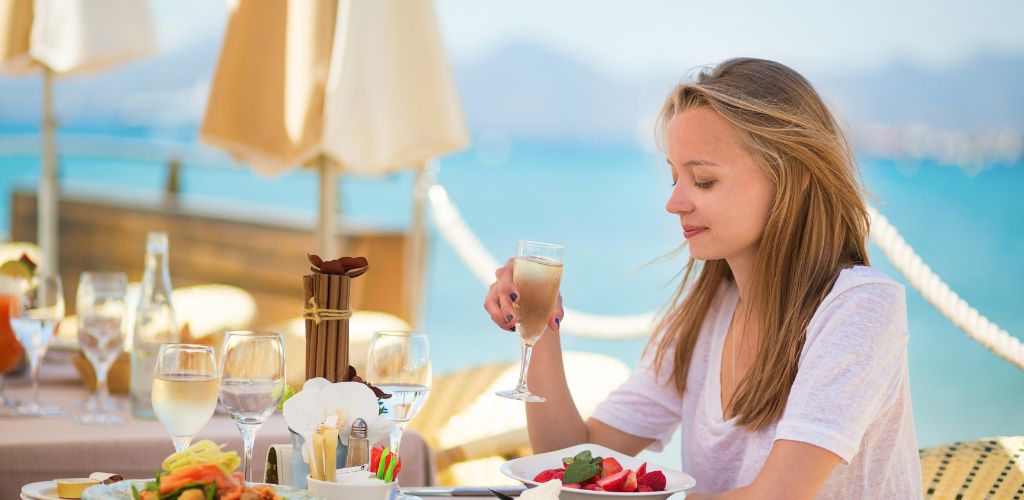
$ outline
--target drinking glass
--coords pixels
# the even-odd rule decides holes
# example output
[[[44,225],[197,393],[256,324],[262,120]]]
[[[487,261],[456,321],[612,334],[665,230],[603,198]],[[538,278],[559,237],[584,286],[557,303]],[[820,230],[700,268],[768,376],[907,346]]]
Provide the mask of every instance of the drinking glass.
[[[57,325],[64,318],[65,310],[61,281],[59,276],[38,274],[30,278],[18,280],[15,298],[9,305],[11,326],[28,357],[31,371],[32,389],[32,401],[17,408],[18,415],[38,417],[63,416],[63,412],[58,407],[41,405],[38,396],[39,371],[41,362],[52,342]]]
[[[20,404],[17,400],[4,395],[4,374],[17,366],[22,354],[23,350],[10,325],[9,316],[11,303],[16,300],[17,280],[0,274],[0,410],[7,414],[16,409]]]
[[[545,398],[530,393],[526,380],[533,347],[546,331],[556,303],[562,274],[564,247],[553,244],[519,240],[513,270],[513,281],[519,293],[518,299],[512,304],[517,317],[516,330],[521,339],[522,353],[521,369],[517,386],[513,389],[497,392],[497,396],[528,402],[544,402]]]
[[[186,449],[195,435],[208,423],[217,405],[218,395],[217,368],[213,347],[202,345],[173,343],[160,345],[156,362],[152,390],[152,404],[155,414],[172,439],[176,452]]]
[[[125,332],[127,277],[124,273],[94,272],[87,271],[81,274],[76,297],[76,310],[78,322],[78,340],[80,349],[92,365],[96,376],[96,388],[97,404],[93,408],[86,407],[89,412],[76,418],[77,423],[101,425],[115,425],[123,423],[123,419],[107,412],[109,395],[108,384],[108,372],[113,363],[122,354]]]
[[[224,338],[220,366],[220,400],[235,422],[242,435],[244,448],[243,467],[246,482],[251,482],[252,454],[255,435],[267,418],[273,414],[284,393],[285,383],[285,359],[282,334],[276,332],[264,331],[229,331]]]
[[[378,331],[372,336],[367,359],[366,380],[392,396],[382,400],[386,412],[382,415],[395,423],[389,437],[391,450],[399,455],[402,436],[406,427],[419,411],[428,398],[431,382],[431,365],[428,339],[426,334],[406,331]]]

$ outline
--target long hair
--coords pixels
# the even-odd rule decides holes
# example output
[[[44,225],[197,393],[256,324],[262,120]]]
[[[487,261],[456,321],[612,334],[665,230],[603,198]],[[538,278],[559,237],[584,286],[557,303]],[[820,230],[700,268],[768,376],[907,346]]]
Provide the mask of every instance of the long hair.
[[[694,82],[675,86],[659,114],[657,132],[663,146],[669,122],[678,112],[702,106],[715,111],[732,125],[763,172],[777,188],[755,259],[747,304],[757,314],[760,337],[757,354],[750,371],[740,381],[729,403],[740,424],[752,430],[762,429],[781,418],[796,374],[808,323],[845,266],[868,263],[866,248],[869,220],[850,146],[840,126],[809,82],[791,68],[772,61],[738,57],[699,72]],[[722,282],[734,279],[725,259],[699,262],[689,258],[682,281],[648,348],[655,349],[654,366],[659,367],[671,353],[673,362],[672,379],[679,394],[686,392],[686,379],[702,324]]]

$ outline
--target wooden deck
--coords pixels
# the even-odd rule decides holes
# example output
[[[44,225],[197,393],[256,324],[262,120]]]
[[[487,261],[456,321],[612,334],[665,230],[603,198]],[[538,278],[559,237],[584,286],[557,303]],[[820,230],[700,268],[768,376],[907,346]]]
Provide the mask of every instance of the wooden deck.
[[[222,283],[240,287],[253,294],[259,307],[256,325],[265,325],[300,315],[302,304],[302,276],[310,270],[305,254],[316,250],[313,215],[283,211],[216,200],[205,201],[182,200],[138,193],[112,193],[97,189],[64,189],[59,205],[59,262],[69,312],[74,310],[74,296],[80,272],[87,270],[114,270],[126,272],[130,281],[142,280],[146,235],[150,231],[165,231],[169,235],[171,280],[175,287],[204,283]],[[402,301],[402,291],[406,234],[402,231],[358,227],[342,222],[339,226],[338,248],[346,254],[366,256],[372,266],[370,272],[353,282],[352,309],[388,312],[408,320],[410,306]],[[14,191],[11,203],[11,236],[15,240],[36,242],[36,197],[34,192]]]

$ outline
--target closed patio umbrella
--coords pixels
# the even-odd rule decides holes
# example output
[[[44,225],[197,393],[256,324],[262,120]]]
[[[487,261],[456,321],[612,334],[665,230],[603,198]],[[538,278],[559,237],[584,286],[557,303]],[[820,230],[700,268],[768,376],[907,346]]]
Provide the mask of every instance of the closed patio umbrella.
[[[64,76],[91,73],[154,53],[156,49],[156,40],[147,2],[143,0],[0,0],[0,69],[8,73],[43,73],[42,170],[38,198],[38,241],[43,253],[43,266],[50,272],[57,273],[58,240],[57,235],[57,203],[58,195],[57,154],[55,144],[56,123],[53,115],[52,86],[54,76]]]
[[[468,137],[450,68],[442,47],[431,0],[326,0],[278,1],[242,0],[233,5],[200,133],[201,141],[223,148],[261,173],[273,174],[302,165],[316,166],[320,177],[318,236],[321,256],[332,256],[337,205],[336,177],[339,173],[382,174],[414,167],[422,174],[426,161],[467,145]],[[425,194],[420,190],[416,201],[409,255],[420,260],[423,250],[423,206]],[[420,285],[422,260],[408,269],[413,275],[407,291],[412,294]]]

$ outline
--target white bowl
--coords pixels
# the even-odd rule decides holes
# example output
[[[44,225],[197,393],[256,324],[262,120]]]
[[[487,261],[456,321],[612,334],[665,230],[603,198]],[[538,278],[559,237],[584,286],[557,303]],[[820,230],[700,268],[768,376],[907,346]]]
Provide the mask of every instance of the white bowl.
[[[329,500],[388,500],[397,487],[397,482],[385,483],[381,482],[368,484],[357,482],[331,482],[316,480],[307,475],[307,487],[309,491]],[[366,477],[370,477],[368,472]]]
[[[637,470],[645,461],[595,444],[582,444],[563,449],[521,458],[505,462],[500,469],[503,474],[522,483],[531,488],[538,485],[533,479],[539,473],[547,469],[562,468],[562,457],[571,457],[585,450],[590,450],[594,457],[611,457],[616,459],[624,469]],[[641,498],[645,500],[664,500],[675,493],[687,490],[696,485],[696,481],[691,475],[648,462],[647,471],[662,471],[666,478],[666,491],[650,492],[608,492],[576,489],[563,487],[559,496],[561,500],[593,500],[593,497],[618,497]]]

